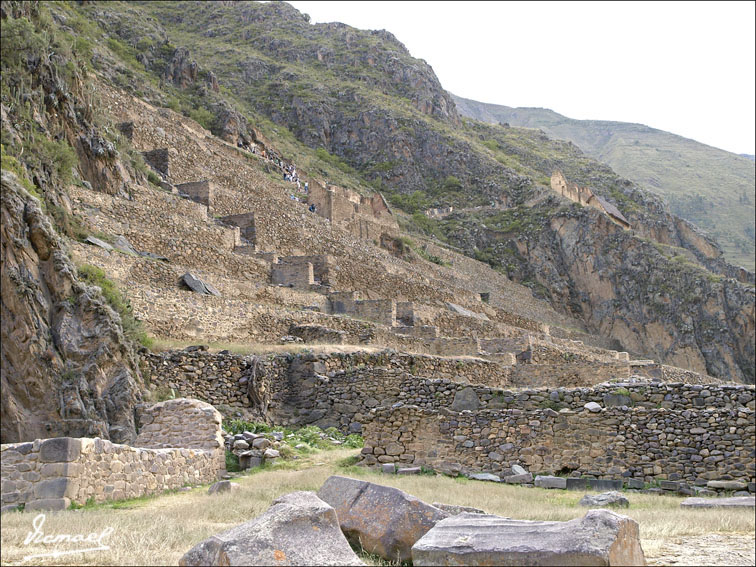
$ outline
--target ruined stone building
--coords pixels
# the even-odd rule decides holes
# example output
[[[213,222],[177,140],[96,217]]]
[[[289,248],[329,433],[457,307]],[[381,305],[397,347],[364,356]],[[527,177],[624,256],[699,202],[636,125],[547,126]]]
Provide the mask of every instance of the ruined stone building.
[[[562,196],[567,198],[584,206],[590,206],[604,213],[616,224],[626,229],[631,227],[629,222],[615,206],[599,196],[594,194],[589,187],[580,187],[574,183],[568,183],[561,171],[556,171],[552,174],[551,181],[551,188]]]

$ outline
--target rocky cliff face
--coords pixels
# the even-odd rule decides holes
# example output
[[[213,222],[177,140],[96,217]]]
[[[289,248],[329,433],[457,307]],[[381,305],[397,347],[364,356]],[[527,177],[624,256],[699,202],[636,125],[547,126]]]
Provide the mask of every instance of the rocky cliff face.
[[[2,264],[0,373],[2,382],[1,437],[3,443],[58,436],[96,436],[126,443],[135,437],[133,409],[141,397],[141,377],[132,346],[124,337],[120,317],[106,304],[98,287],[89,287],[80,280],[59,231],[74,234],[76,224],[65,187],[76,178],[96,190],[126,197],[135,172],[123,163],[114,143],[103,135],[105,127],[95,119],[96,103],[70,42],[62,42],[53,23],[37,2],[2,2],[1,14],[3,27],[2,66],[2,224],[0,230]]]
[[[543,212],[520,221],[528,225],[527,234],[514,234],[459,222],[452,239],[470,251],[485,250],[517,280],[527,282],[549,299],[556,308],[581,318],[592,332],[618,340],[624,349],[678,366],[732,380],[754,383],[754,288],[732,279],[713,274],[674,250],[640,237],[615,225],[604,215],[594,210],[575,205]]]
[[[2,224],[0,238],[2,253],[1,332],[2,344],[2,428],[0,432],[3,443],[58,436],[97,436],[119,442],[130,442],[135,436],[133,409],[140,399],[140,376],[133,350],[126,344],[117,315],[105,303],[98,288],[85,286],[77,277],[77,271],[39,202],[26,191],[10,172],[2,172]]]

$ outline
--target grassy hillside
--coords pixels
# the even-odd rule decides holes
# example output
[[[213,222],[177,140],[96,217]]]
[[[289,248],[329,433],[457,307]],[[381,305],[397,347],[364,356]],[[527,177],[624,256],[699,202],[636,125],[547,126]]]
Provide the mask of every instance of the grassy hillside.
[[[507,123],[513,126],[541,129],[550,136],[572,142],[593,157],[604,162],[621,175],[664,197],[675,214],[691,221],[708,232],[721,244],[728,261],[754,270],[754,204],[755,200],[754,163],[746,156],[736,155],[686,138],[638,124],[608,121],[574,120],[547,109],[531,108],[513,108],[454,97],[461,115],[493,123]]]

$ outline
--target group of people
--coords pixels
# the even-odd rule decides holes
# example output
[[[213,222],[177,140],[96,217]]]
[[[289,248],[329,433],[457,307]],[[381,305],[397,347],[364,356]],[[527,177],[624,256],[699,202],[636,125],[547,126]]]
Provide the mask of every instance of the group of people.
[[[260,149],[254,142],[248,143],[243,140],[237,141],[237,146],[256,155],[260,156],[279,168],[282,172],[283,180],[296,184],[297,191],[309,194],[309,182],[302,182],[298,176],[296,168],[293,164],[287,164],[272,152],[267,152],[264,147]],[[292,201],[302,202],[303,201],[293,193],[289,195]],[[311,204],[307,209],[311,212],[316,212],[317,208],[315,204]]]

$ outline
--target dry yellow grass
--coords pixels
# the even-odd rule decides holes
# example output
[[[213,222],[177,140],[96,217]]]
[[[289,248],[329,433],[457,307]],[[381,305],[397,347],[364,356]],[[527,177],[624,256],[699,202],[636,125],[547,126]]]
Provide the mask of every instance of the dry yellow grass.
[[[23,564],[60,565],[174,565],[187,550],[203,539],[253,518],[266,510],[273,499],[282,494],[297,490],[317,490],[329,475],[338,474],[362,478],[401,489],[427,502],[439,501],[482,508],[490,513],[519,519],[566,520],[582,516],[587,510],[576,505],[583,492],[551,491],[431,476],[387,476],[355,467],[339,468],[339,461],[357,452],[353,448],[313,454],[299,461],[295,470],[285,468],[266,470],[237,478],[242,490],[232,494],[208,496],[204,486],[190,491],[129,502],[116,508],[96,507],[47,514],[43,529],[46,534],[90,534],[112,526],[113,532],[105,542],[111,550],[28,561]],[[631,508],[620,512],[635,519],[640,524],[642,544],[650,563],[658,564],[654,559],[689,556],[678,564],[753,564],[754,518],[752,510],[680,510],[678,497],[629,494]],[[51,546],[22,544],[32,527],[33,513],[10,513],[2,517],[0,560],[4,566],[22,564],[24,556],[73,548],[62,544]],[[700,545],[686,545],[686,542],[707,542]],[[684,551],[674,551],[681,541]]]

